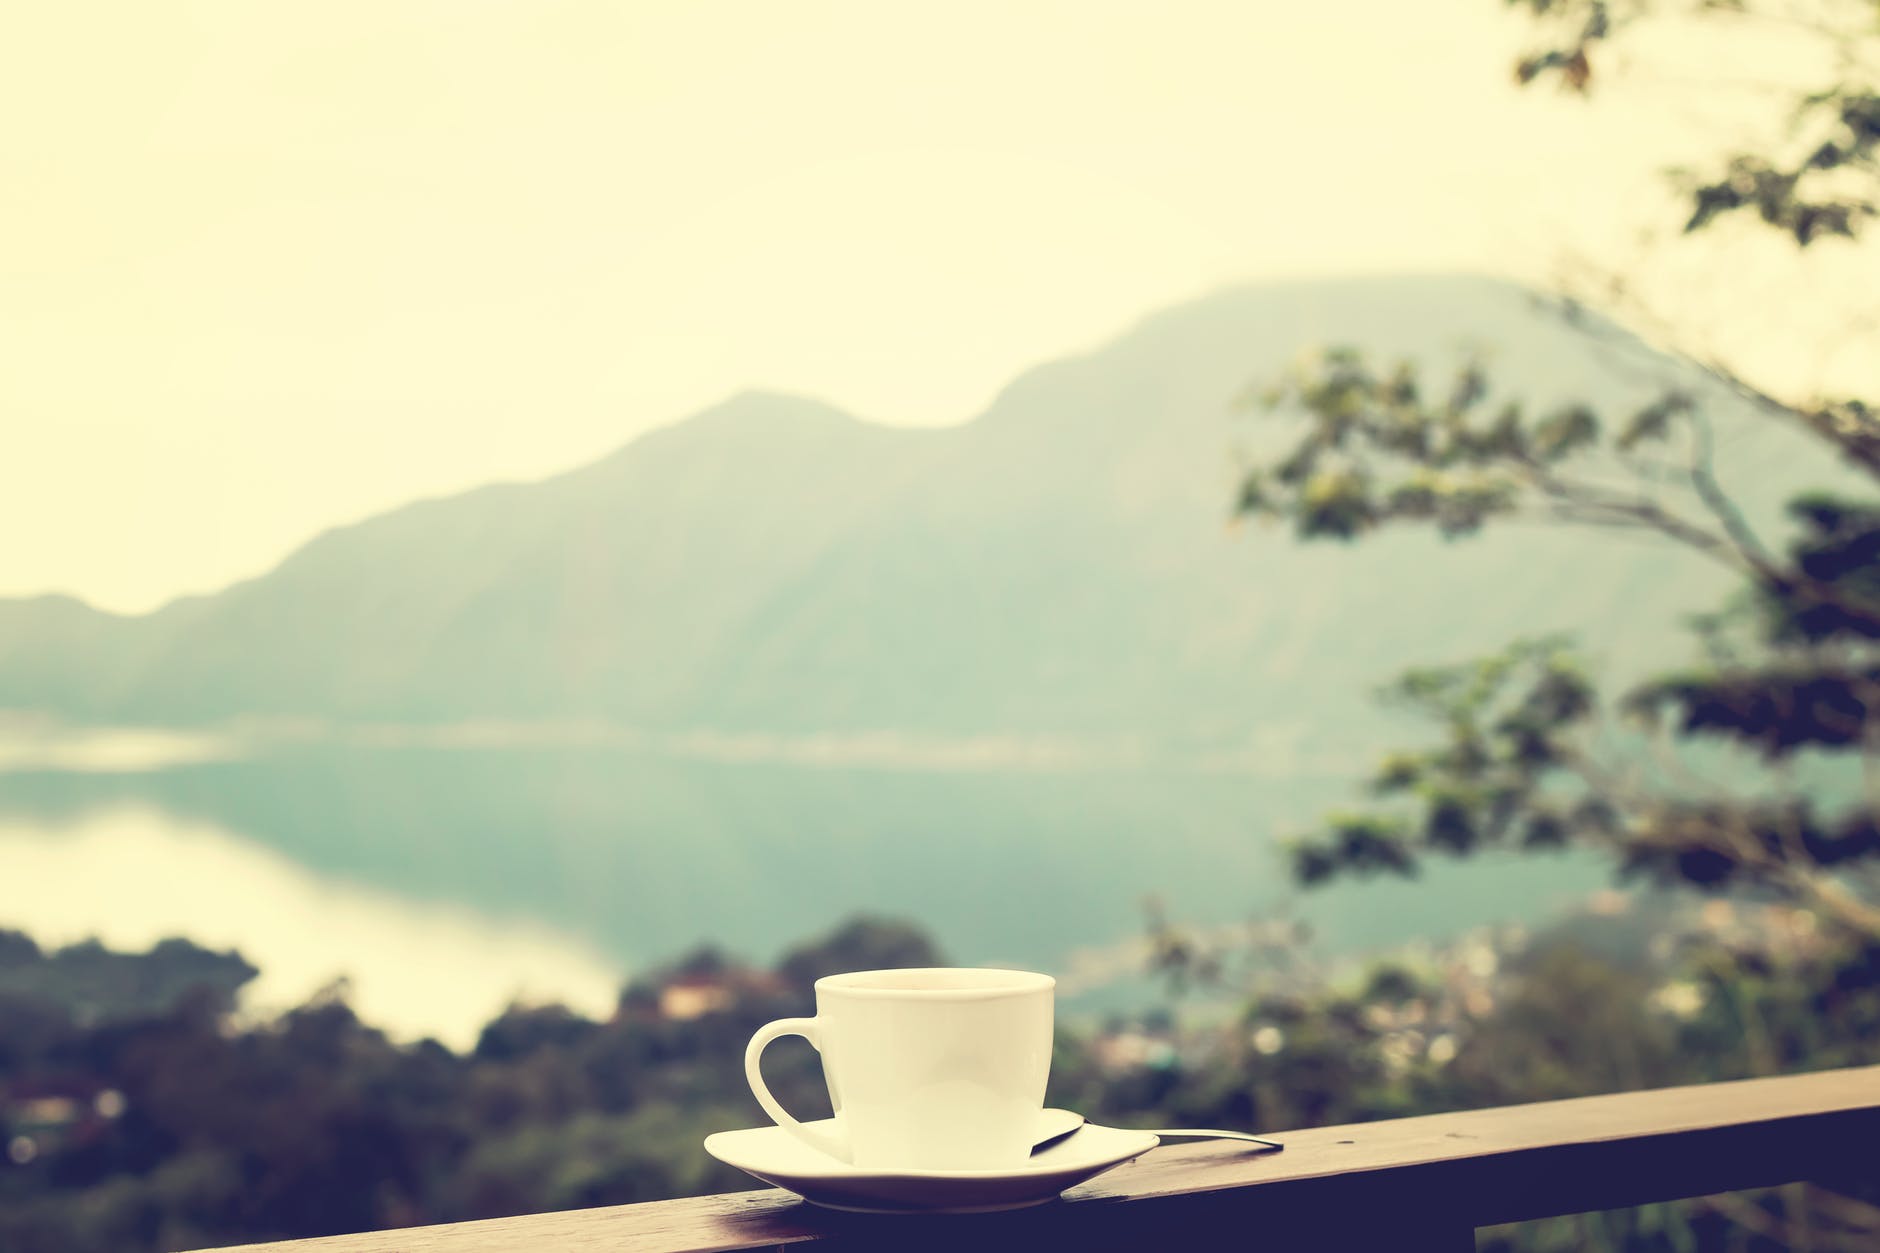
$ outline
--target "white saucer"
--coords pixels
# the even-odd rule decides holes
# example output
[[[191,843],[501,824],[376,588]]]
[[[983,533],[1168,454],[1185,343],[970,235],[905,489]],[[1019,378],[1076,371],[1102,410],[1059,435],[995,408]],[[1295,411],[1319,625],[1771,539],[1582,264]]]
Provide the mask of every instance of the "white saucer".
[[[1011,1209],[1045,1203],[1069,1188],[1142,1154],[1160,1143],[1153,1133],[1110,1128],[1086,1123],[1072,1134],[1033,1155],[1025,1165],[1007,1170],[969,1171],[921,1171],[856,1168],[817,1151],[777,1126],[719,1132],[704,1139],[704,1147],[713,1157],[825,1208],[871,1213],[918,1212],[969,1213]],[[1062,1118],[1062,1111],[1045,1110],[1044,1119]],[[820,1128],[833,1127],[833,1119],[808,1125]]]

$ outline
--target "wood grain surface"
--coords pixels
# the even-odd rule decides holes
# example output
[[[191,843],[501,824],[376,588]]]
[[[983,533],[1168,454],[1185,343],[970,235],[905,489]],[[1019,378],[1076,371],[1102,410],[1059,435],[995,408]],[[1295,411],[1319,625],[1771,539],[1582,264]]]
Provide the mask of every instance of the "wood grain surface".
[[[568,1212],[249,1246],[242,1253],[698,1253],[820,1244],[827,1249],[966,1248],[981,1253],[1010,1248],[1147,1248],[1227,1230],[1247,1242],[1309,1240],[1317,1247],[1350,1247],[1388,1237],[1394,1250],[1466,1248],[1474,1227],[1808,1179],[1871,1178],[1880,1167],[1880,1066],[1595,1097],[1291,1132],[1281,1154],[1251,1155],[1225,1141],[1160,1147],[1045,1206],[1003,1214],[964,1216],[868,1216],[824,1212],[776,1189]]]

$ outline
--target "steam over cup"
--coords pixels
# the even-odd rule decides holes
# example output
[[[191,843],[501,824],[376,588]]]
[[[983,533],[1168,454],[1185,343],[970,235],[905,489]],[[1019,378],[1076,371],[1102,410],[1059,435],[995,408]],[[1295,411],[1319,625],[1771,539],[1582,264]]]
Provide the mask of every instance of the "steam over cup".
[[[1052,1049],[1055,981],[1044,974],[993,969],[929,968],[844,973],[817,980],[815,1017],[777,1020],[757,1030],[746,1049],[745,1066],[751,1089],[766,1112],[782,1128],[819,1151],[857,1167],[914,1170],[998,1170],[1018,1167],[1028,1160],[1044,1099]],[[765,1046],[784,1035],[801,1035],[818,1050],[836,1116],[832,1124],[804,1125],[781,1106],[765,1085],[758,1065]]]

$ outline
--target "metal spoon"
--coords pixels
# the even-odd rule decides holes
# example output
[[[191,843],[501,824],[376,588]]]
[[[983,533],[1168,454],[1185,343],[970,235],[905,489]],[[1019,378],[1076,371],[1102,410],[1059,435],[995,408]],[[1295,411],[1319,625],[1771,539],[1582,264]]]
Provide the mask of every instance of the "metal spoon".
[[[1083,1115],[1064,1109],[1046,1109],[1043,1113],[1037,1129],[1038,1138],[1035,1142],[1032,1151],[1034,1155],[1066,1138],[1085,1124],[1086,1119]],[[1261,1151],[1280,1151],[1283,1147],[1282,1143],[1243,1132],[1213,1129],[1175,1128],[1151,1128],[1144,1129],[1164,1139],[1223,1139],[1241,1141],[1261,1146]]]

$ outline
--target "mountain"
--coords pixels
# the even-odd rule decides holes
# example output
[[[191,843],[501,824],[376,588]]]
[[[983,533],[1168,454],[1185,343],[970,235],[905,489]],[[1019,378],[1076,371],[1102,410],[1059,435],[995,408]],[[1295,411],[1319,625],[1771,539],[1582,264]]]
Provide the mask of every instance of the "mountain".
[[[1608,327],[1572,326],[1516,285],[1476,277],[1409,277],[1268,285],[1228,291],[1160,313],[1098,350],[1026,372],[974,420],[938,431],[875,426],[808,399],[752,392],[638,439],[597,464],[535,484],[495,486],[409,506],[317,537],[265,576],[134,619],[104,615],[66,597],[0,602],[0,704],[78,720],[186,724],[254,714],[368,722],[597,720],[654,734],[769,744],[861,737],[1039,746],[1112,760],[1145,754],[1240,753],[1274,766],[1347,745],[1377,719],[1364,693],[1403,665],[1459,657],[1526,633],[1577,628],[1617,666],[1638,666],[1681,656],[1676,615],[1708,606],[1731,582],[1687,555],[1631,537],[1507,527],[1463,544],[1396,534],[1345,549],[1229,522],[1237,457],[1272,436],[1273,422],[1235,408],[1235,398],[1315,344],[1346,343],[1446,370],[1468,349],[1485,349],[1497,390],[1538,402],[1584,399],[1615,415],[1689,368]],[[1719,391],[1712,397],[1725,479],[1767,520],[1783,492],[1823,473],[1814,449]]]

